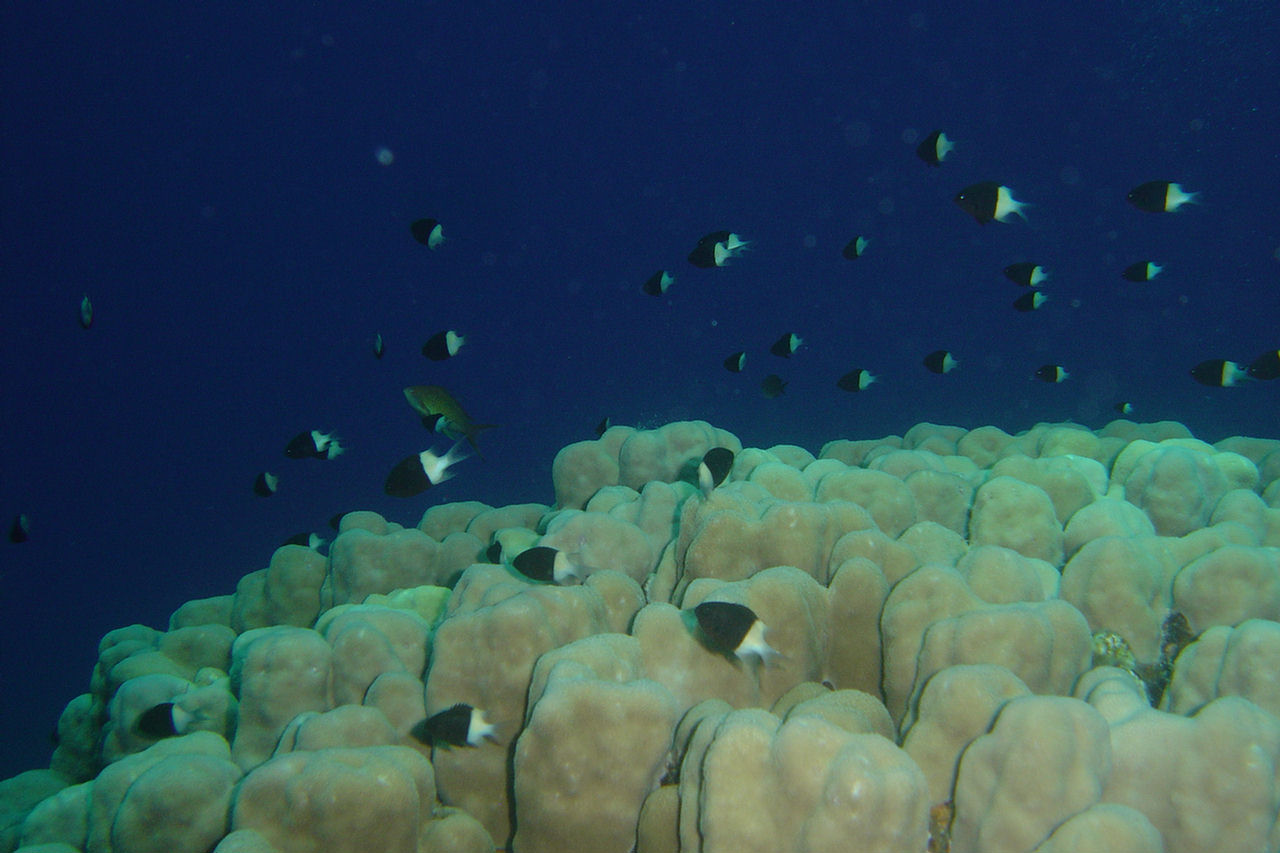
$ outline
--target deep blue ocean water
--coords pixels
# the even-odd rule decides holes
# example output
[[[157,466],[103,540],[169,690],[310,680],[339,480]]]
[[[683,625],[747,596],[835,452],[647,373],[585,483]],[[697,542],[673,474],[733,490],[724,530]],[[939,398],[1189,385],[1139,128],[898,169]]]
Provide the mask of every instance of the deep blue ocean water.
[[[1280,381],[1219,390],[1193,383],[1187,371],[1204,358],[1248,359],[1280,345],[1280,11],[1272,2],[1103,4],[1086,15],[1013,3],[805,4],[699,2],[536,5],[488,2],[107,5],[54,2],[7,4],[0,13],[1,303],[0,519],[29,515],[30,541],[0,548],[0,778],[47,762],[56,715],[87,684],[101,634],[134,621],[160,628],[184,600],[227,593],[291,534],[319,532],[336,512],[370,508],[408,526],[440,501],[551,502],[550,462],[560,446],[591,437],[600,418],[640,426],[703,418],[758,446],[899,434],[920,421],[1021,430],[1046,419],[1103,426],[1126,399],[1136,420],[1179,419],[1209,441],[1237,433],[1280,437]],[[400,391],[419,382],[448,386],[477,420],[498,423],[450,482],[408,501],[384,497],[381,482],[397,459],[432,445]],[[992,179],[1029,206],[1027,222],[979,226],[950,200],[962,186]],[[1169,216],[1141,213],[1125,202],[1126,191],[1147,180],[1178,180],[1202,201]],[[684,258],[701,235],[723,228],[742,234],[752,248],[724,269],[695,269]],[[1020,315],[1001,268],[1028,259],[1050,268],[1045,307]],[[284,443],[312,427],[337,433],[350,450],[333,461],[285,459]],[[427,336],[455,328],[468,340],[455,359],[431,363],[418,352]],[[958,143],[942,168],[926,168],[913,150],[935,128]],[[435,252],[413,241],[407,226],[420,216],[440,219],[447,241]],[[950,348],[962,366],[944,378],[923,370],[922,356]],[[1141,286],[1119,278],[1125,265],[1150,258],[1166,271]],[[855,366],[880,377],[859,395],[837,390],[835,380]],[[664,298],[645,296],[639,285],[663,267],[677,279]],[[255,498],[250,486],[263,469],[282,478],[274,498]],[[1063,364],[1072,378],[1054,386],[1030,378],[1041,364]],[[767,350],[786,331],[805,340],[788,361]],[[784,396],[766,400],[758,384],[770,372],[789,381]],[[846,262],[839,250],[859,233],[871,241],[864,258]],[[79,327],[79,302],[88,293],[96,311],[91,329]],[[721,359],[747,349],[747,371],[731,375]],[[387,355],[370,354],[379,332]]]

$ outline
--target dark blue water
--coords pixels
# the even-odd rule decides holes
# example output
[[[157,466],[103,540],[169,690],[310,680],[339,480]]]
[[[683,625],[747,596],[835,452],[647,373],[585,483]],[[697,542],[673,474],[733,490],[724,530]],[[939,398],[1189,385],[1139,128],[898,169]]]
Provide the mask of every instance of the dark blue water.
[[[1276,117],[1280,12],[1270,3],[1121,3],[1077,13],[1029,11],[1021,4],[842,4],[795,12],[773,3],[620,3],[548,13],[517,3],[210,4],[159,6],[52,2],[7,5],[0,28],[3,93],[0,517],[29,514],[31,541],[0,548],[0,777],[47,762],[50,730],[63,704],[86,687],[101,634],[134,621],[160,627],[183,600],[227,593],[284,539],[359,507],[410,525],[435,501],[551,502],[550,461],[562,445],[589,437],[600,418],[644,426],[702,417],[758,446],[900,433],[920,420],[1020,430],[1045,419],[1104,425],[1118,400],[1132,401],[1136,420],[1178,419],[1209,440],[1237,433],[1280,437],[1280,382],[1214,390],[1192,382],[1188,368],[1208,357],[1246,360],[1280,345],[1280,121]],[[498,423],[450,483],[408,502],[384,497],[381,482],[396,460],[431,444],[400,394],[417,382],[447,385],[478,420]],[[994,179],[1031,204],[1027,222],[979,226],[949,200],[962,186]],[[1170,216],[1141,213],[1124,202],[1128,189],[1151,179],[1179,181],[1203,201]],[[695,270],[684,258],[699,236],[724,227],[744,235],[752,249],[725,269]],[[1047,265],[1049,303],[1032,315],[1009,307],[1020,292],[999,270],[1020,259]],[[351,449],[333,462],[285,459],[285,442],[312,427],[335,431]],[[958,145],[942,168],[928,169],[913,153],[918,138],[941,127]],[[433,364],[418,353],[428,335],[449,327],[468,337],[456,359]],[[434,253],[410,239],[408,224],[423,215],[440,219],[448,241]],[[919,359],[938,347],[953,350],[962,367],[945,378],[924,371]],[[834,386],[852,366],[870,369],[880,382],[854,396]],[[1145,258],[1166,266],[1156,281],[1134,286],[1118,272]],[[677,276],[666,298],[644,296],[639,285],[661,267]],[[255,499],[250,485],[262,469],[282,477],[276,497]],[[1056,386],[1029,378],[1042,363],[1063,364],[1073,376]],[[806,340],[787,362],[767,353],[784,331]],[[758,383],[769,372],[790,382],[782,398],[764,399]],[[849,263],[839,251],[856,234],[871,239],[865,257]],[[720,361],[740,348],[750,352],[745,373],[730,375]],[[91,330],[77,324],[82,295],[96,307]],[[375,332],[387,341],[383,361],[370,355]]]

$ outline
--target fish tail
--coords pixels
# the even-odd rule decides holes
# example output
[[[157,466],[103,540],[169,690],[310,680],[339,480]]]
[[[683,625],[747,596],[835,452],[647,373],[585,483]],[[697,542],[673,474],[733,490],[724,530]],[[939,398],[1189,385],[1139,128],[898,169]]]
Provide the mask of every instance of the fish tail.
[[[478,456],[483,458],[476,442],[477,435],[483,430],[497,428],[498,424],[489,424],[470,424],[464,433],[465,439]]]

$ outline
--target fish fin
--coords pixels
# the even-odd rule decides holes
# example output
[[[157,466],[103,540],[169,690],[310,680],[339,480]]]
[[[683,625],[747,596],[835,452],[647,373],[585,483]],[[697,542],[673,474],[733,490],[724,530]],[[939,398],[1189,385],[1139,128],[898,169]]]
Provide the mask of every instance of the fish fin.
[[[471,424],[464,434],[465,439],[475,453],[480,458],[484,458],[476,442],[477,435],[483,430],[497,428],[497,424],[487,424]]]

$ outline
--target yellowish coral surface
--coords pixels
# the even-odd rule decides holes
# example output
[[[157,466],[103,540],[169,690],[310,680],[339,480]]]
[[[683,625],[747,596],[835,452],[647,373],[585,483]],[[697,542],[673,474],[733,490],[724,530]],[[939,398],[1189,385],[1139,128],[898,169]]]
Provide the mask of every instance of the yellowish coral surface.
[[[1238,853],[1280,851],[1280,440],[1233,438],[1209,445],[1175,424],[1039,425],[1022,433],[921,424],[899,437],[836,439],[814,452],[792,445],[747,449],[729,432],[695,420],[644,431],[621,426],[564,448],[553,462],[552,505],[461,502],[431,507],[411,529],[369,512],[348,512],[327,554],[285,545],[225,595],[180,604],[163,630],[133,624],[104,636],[86,693],[68,701],[50,766],[0,782],[0,851],[291,853],[307,851],[705,853],[950,850],[954,853],[1111,850]],[[692,609],[707,601],[746,606],[767,653],[731,655],[705,634]],[[531,546],[555,548],[572,571],[563,585],[530,581],[511,564]],[[470,744],[430,736],[425,720],[462,702],[484,726]],[[728,479],[713,490],[698,487],[697,464],[714,446],[736,454]]]

